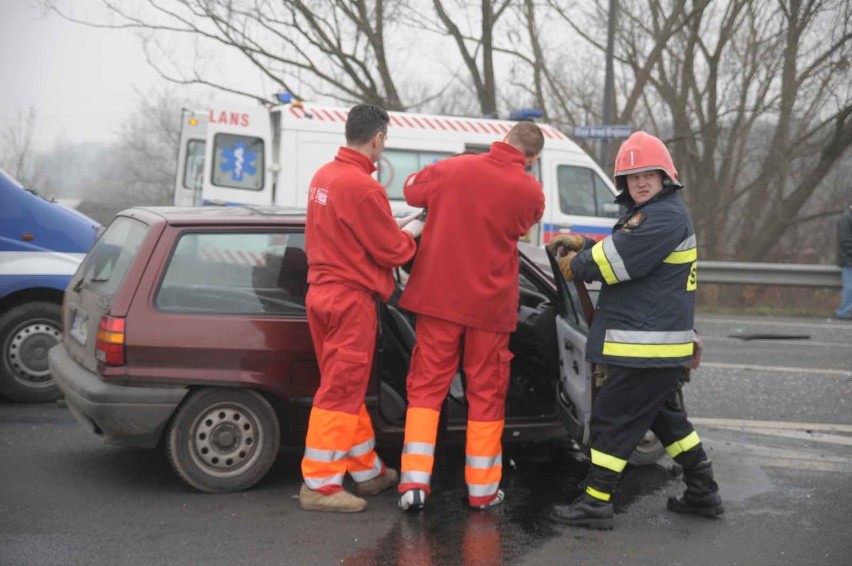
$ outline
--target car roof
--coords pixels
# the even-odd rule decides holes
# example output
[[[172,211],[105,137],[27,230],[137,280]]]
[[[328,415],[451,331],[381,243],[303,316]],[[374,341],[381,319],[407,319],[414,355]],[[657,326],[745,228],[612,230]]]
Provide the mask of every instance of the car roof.
[[[138,217],[144,220],[152,221],[159,220],[171,225],[219,225],[227,223],[254,225],[267,225],[271,223],[281,225],[303,226],[305,222],[305,209],[271,206],[247,205],[212,205],[200,207],[169,207],[165,206],[137,207],[120,212],[119,215]]]

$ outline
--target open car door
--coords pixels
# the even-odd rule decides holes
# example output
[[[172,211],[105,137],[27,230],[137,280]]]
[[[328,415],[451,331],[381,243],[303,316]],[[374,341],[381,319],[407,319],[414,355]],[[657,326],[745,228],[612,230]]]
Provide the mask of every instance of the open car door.
[[[591,364],[585,360],[586,337],[588,333],[588,325],[584,308],[592,308],[587,292],[583,301],[576,288],[569,288],[564,279],[552,254],[546,251],[556,284],[559,297],[555,321],[559,355],[561,363],[560,377],[557,389],[557,411],[561,421],[571,436],[584,444],[588,444],[593,390],[593,378]]]

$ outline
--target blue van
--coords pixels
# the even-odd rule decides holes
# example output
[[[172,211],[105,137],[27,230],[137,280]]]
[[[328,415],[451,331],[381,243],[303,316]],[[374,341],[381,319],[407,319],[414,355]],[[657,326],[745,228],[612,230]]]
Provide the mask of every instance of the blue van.
[[[65,288],[85,255],[95,241],[102,227],[95,221],[78,212],[43,198],[28,190],[0,168],[0,393],[20,402],[43,402],[58,398],[61,394],[51,378],[46,352],[61,339],[61,305]]]

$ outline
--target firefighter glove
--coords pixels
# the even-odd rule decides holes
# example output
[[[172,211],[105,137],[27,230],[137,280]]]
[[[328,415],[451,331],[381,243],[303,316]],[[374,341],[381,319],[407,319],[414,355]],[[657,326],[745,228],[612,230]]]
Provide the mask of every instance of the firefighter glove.
[[[565,255],[557,259],[557,263],[563,276],[566,281],[572,281],[574,278],[570,265],[571,260],[578,254],[574,251],[568,251]]]
[[[555,238],[548,244],[548,248],[551,253],[558,258],[563,256],[570,252],[578,252],[583,250],[585,243],[585,238],[579,235],[573,234],[567,235],[560,235]]]
[[[402,230],[410,234],[414,238],[418,238],[422,233],[425,223],[419,219],[415,219],[403,226]]]

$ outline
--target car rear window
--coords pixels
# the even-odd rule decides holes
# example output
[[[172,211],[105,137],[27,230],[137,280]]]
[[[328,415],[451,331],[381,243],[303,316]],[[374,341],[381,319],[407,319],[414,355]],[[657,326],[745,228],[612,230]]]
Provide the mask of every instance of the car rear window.
[[[307,290],[307,257],[304,250],[304,233],[266,232],[189,232],[181,235],[175,247],[155,298],[155,304],[158,309],[168,312],[226,314],[263,314],[293,316],[305,316],[305,298]]]
[[[111,224],[89,252],[80,268],[83,275],[82,279],[93,289],[102,294],[112,296],[121,283],[127,271],[138,251],[148,230],[148,226],[142,222],[132,218],[124,217],[117,217]]]

